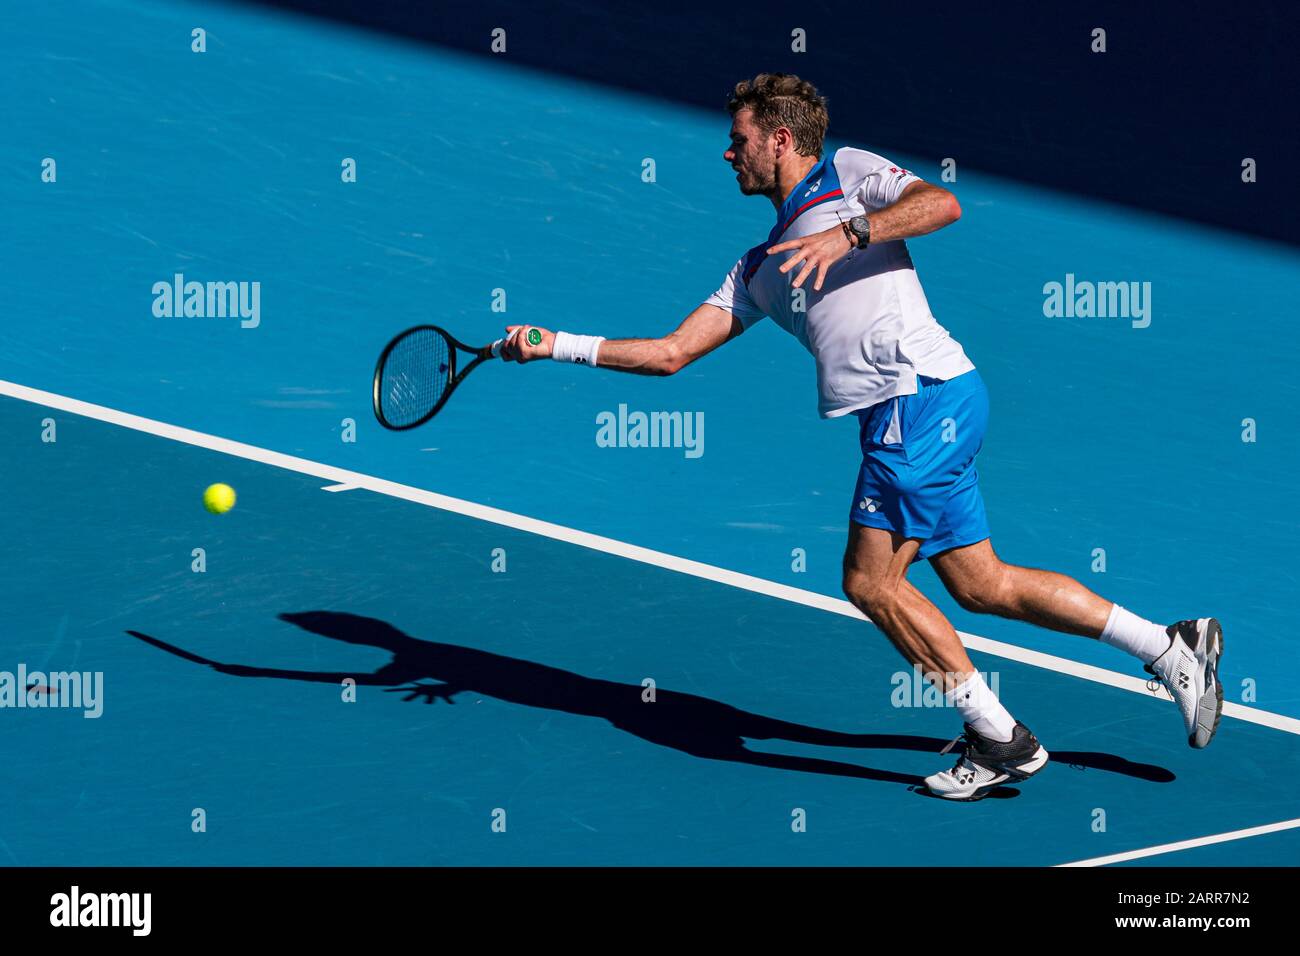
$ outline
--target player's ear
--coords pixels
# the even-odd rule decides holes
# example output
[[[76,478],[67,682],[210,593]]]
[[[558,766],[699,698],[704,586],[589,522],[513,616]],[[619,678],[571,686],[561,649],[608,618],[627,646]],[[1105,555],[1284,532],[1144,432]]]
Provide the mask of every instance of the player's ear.
[[[777,146],[777,157],[779,158],[792,150],[794,141],[792,132],[786,127],[782,126],[777,129],[774,134]]]

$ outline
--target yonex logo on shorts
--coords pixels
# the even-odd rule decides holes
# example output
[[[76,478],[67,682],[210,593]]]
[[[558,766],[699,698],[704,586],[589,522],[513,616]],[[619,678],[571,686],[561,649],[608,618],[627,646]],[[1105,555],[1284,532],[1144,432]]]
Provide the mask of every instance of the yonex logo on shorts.
[[[858,509],[873,513],[876,512],[880,503],[869,498],[864,497],[858,504]]]

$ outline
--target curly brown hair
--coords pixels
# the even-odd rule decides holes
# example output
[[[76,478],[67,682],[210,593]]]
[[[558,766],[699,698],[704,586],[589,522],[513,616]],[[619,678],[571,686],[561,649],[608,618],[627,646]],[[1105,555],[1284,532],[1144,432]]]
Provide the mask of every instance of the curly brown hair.
[[[826,98],[819,93],[813,84],[792,74],[778,73],[760,73],[751,80],[737,82],[728,104],[728,111],[733,116],[742,109],[752,110],[754,123],[767,135],[783,125],[794,135],[796,149],[799,154],[820,157],[829,119]]]

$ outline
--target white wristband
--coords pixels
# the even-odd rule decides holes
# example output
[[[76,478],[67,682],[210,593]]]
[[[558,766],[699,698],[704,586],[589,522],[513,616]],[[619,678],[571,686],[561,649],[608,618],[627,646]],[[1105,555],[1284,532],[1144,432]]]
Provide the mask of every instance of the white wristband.
[[[579,335],[558,331],[554,335],[552,358],[557,361],[596,366],[598,349],[604,338],[599,336]]]

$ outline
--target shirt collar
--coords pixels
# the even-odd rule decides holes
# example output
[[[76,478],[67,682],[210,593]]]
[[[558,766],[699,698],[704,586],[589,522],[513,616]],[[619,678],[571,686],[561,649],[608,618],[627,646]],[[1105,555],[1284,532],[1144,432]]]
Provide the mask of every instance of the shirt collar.
[[[816,201],[821,192],[805,197],[806,188],[821,179],[826,171],[827,157],[822,157],[788,195],[777,212],[777,220],[772,232],[773,239],[782,234],[797,217],[801,207],[808,203]]]

